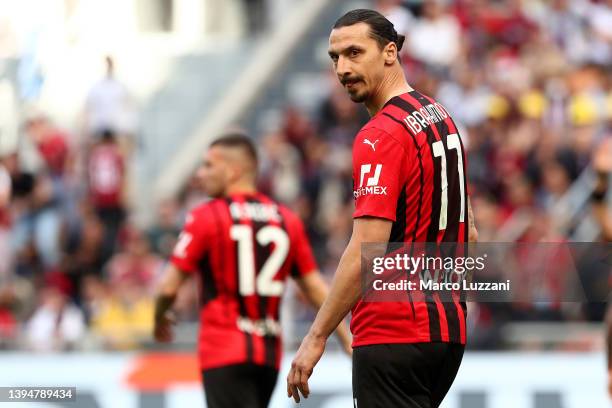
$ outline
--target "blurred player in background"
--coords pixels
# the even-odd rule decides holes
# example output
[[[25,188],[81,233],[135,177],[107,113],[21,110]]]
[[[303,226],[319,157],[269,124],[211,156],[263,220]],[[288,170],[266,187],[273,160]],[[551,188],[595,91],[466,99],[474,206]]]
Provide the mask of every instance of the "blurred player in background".
[[[353,334],[353,406],[371,408],[438,407],[453,382],[461,363],[466,341],[466,304],[455,299],[442,302],[437,294],[428,294],[424,301],[395,302],[365,302],[360,299],[361,244],[368,243],[403,242],[462,243],[476,239],[467,193],[466,176],[466,155],[455,123],[442,105],[413,89],[407,83],[397,55],[405,39],[395,31],[392,23],[379,13],[371,10],[352,10],[337,21],[330,35],[329,52],[337,75],[353,102],[364,103],[371,117],[355,138],[353,146],[353,172],[355,205],[353,233],[337,269],[330,293],[298,351],[288,377],[288,395],[299,402],[299,393],[308,397],[308,379],[325,348],[326,339],[348,312],[352,311],[351,329]]]
[[[206,155],[201,173],[206,193],[214,199],[196,208],[189,214],[162,282],[156,304],[154,337],[159,341],[170,342],[172,318],[168,313],[180,287],[189,274],[198,273],[201,278],[201,324],[199,340],[199,354],[208,408],[267,407],[276,382],[282,354],[279,308],[287,277],[292,276],[314,308],[320,307],[329,291],[318,271],[303,225],[296,215],[257,191],[255,187],[258,163],[255,148],[246,136],[237,134],[224,137],[212,143]],[[346,325],[340,324],[337,331],[343,347],[350,353],[350,338]]]

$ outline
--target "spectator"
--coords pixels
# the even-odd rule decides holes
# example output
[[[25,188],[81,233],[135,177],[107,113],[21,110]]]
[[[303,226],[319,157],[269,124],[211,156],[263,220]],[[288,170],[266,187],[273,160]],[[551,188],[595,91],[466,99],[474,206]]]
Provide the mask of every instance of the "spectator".
[[[100,139],[92,148],[89,155],[87,172],[90,200],[94,209],[105,229],[103,248],[103,258],[108,259],[113,251],[121,225],[125,218],[125,203],[124,199],[126,178],[125,171],[125,161],[116,140],[115,134],[109,129],[103,131]]]
[[[34,143],[45,163],[49,174],[55,178],[60,178],[64,173],[69,155],[68,136],[53,126],[50,122],[48,118],[40,113],[35,113],[32,117],[27,120],[25,124],[25,131]]]
[[[263,192],[271,194],[282,202],[287,203],[293,202],[299,194],[300,182],[299,178],[300,174],[301,156],[299,150],[294,145],[289,143],[282,132],[267,134],[263,139],[263,156],[266,158],[261,173],[263,181],[261,187]]]
[[[15,193],[21,206],[20,211],[16,217],[11,233],[13,247],[18,256],[24,256],[29,257],[28,252],[34,251],[31,255],[40,260],[40,266],[47,270],[57,267],[61,259],[60,236],[62,224],[61,213],[57,206],[54,194],[52,180],[45,172],[34,175],[23,173],[16,173],[17,178],[14,182],[17,186]],[[31,272],[35,271],[31,268],[27,268]]]
[[[69,181],[72,175],[70,172],[72,169],[70,165],[73,159],[69,144],[69,138],[68,134],[60,130],[52,124],[49,118],[39,112],[34,112],[25,124],[25,131],[36,148],[39,155],[42,159],[44,166],[44,173],[49,176],[52,185],[53,193],[53,200],[58,210],[62,212],[66,222],[72,222],[71,213],[73,209],[71,201],[74,195],[73,187]]]
[[[68,350],[76,347],[85,333],[85,323],[82,311],[70,301],[68,295],[71,290],[70,282],[64,275],[59,272],[48,273],[45,279],[46,283],[41,292],[41,302],[27,324],[26,331],[26,339],[28,347],[33,350],[43,352]]]
[[[3,349],[16,346],[15,342],[17,339],[19,325],[14,312],[14,306],[16,302],[15,298],[10,286],[0,286],[0,349]]]
[[[591,61],[598,64],[608,64],[612,58],[612,3],[608,0],[603,0],[600,2],[592,2],[589,6],[587,13],[587,18],[591,31],[591,40],[589,47],[591,54]]]
[[[106,261],[103,251],[104,237],[104,226],[88,204],[84,201],[81,205],[80,210],[78,227],[66,236],[65,251],[62,264],[62,268],[70,279],[74,287],[83,287],[82,279],[90,275],[97,276],[101,276],[104,265]],[[81,295],[77,294],[78,299]]]
[[[112,57],[106,55],[105,59],[106,71],[105,76],[91,88],[88,94],[85,107],[86,123],[86,132],[91,136],[95,136],[102,135],[105,131],[109,130],[116,134],[120,145],[127,151],[130,147],[127,138],[134,134],[136,126],[136,113],[126,87],[116,79],[114,61]]]
[[[376,0],[374,8],[386,17],[390,21],[392,22],[397,33],[407,36],[412,25],[415,19],[411,12],[406,8],[402,6],[402,0]]]
[[[123,350],[134,348],[150,337],[153,326],[153,303],[145,288],[141,286],[140,282],[128,274],[121,277],[108,290],[109,295],[105,295],[105,289],[96,300],[95,308],[92,314],[91,322],[93,332],[100,337],[106,348]]]
[[[160,255],[164,260],[169,258],[175,245],[177,236],[180,232],[178,213],[178,204],[175,200],[169,199],[162,202],[159,207],[155,225],[148,231],[148,236],[153,252]]]
[[[245,14],[247,22],[248,30],[251,35],[256,35],[260,34],[266,30],[268,23],[268,19],[267,12],[268,14],[267,1],[265,0],[243,0],[245,10]]]
[[[408,43],[408,50],[411,56],[417,60],[425,64],[436,72],[443,73],[447,71],[452,63],[456,62],[460,55],[461,47],[460,27],[455,17],[447,12],[442,0],[425,0],[423,3],[423,15],[415,23],[407,39]]]
[[[552,0],[549,8],[542,10],[538,19],[541,26],[556,46],[562,49],[569,59],[574,62],[580,62],[585,60],[588,55],[588,45],[583,21],[581,16],[576,9],[576,3],[569,0]]]
[[[110,260],[106,266],[109,283],[115,287],[126,281],[134,283],[145,290],[145,293],[152,289],[154,285],[163,265],[163,261],[155,254],[151,253],[149,242],[143,232],[134,229],[128,229],[125,239],[125,250],[114,255]]]

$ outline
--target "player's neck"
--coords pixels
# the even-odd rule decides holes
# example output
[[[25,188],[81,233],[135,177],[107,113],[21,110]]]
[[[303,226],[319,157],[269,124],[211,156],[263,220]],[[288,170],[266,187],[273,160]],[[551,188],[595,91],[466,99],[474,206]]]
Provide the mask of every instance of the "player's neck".
[[[407,82],[401,67],[398,62],[398,64],[381,82],[377,90],[373,93],[373,97],[365,102],[365,105],[371,117],[375,116],[389,100],[394,97],[414,90]]]
[[[226,196],[242,194],[253,194],[257,193],[256,187],[253,183],[249,182],[242,182],[236,183],[231,185],[227,187],[226,192]]]

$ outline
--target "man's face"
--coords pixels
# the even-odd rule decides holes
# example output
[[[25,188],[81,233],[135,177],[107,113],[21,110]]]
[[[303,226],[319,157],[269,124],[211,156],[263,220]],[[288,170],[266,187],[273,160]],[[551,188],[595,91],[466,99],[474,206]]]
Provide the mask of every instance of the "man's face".
[[[204,189],[208,196],[215,198],[222,197],[225,193],[230,177],[231,170],[223,148],[218,146],[214,146],[209,149],[205,155],[203,163],[198,173],[199,178],[201,179]]]
[[[330,35],[328,52],[333,62],[335,71],[341,83],[347,91],[352,101],[359,103],[366,101],[374,91],[383,78],[385,63],[384,54],[376,41],[369,35],[370,27],[365,23],[358,23],[350,26],[333,29]]]

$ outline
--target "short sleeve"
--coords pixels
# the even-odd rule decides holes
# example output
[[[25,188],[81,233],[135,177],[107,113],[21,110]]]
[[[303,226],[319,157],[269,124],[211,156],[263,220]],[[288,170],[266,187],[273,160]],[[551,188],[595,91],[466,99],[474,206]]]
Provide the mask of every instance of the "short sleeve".
[[[355,201],[355,210],[352,217],[371,216],[395,221],[397,202],[401,189],[403,177],[402,173],[403,163],[406,158],[404,148],[394,138],[384,131],[370,128],[361,131],[355,140],[353,147],[353,193]]]
[[[177,268],[185,272],[192,273],[197,272],[199,268],[198,266],[200,261],[204,257],[207,245],[207,236],[202,211],[191,211],[188,215],[183,229],[179,236],[170,260]]]
[[[295,247],[293,263],[291,270],[291,274],[293,278],[300,278],[318,269],[312,250],[312,249],[302,223],[296,216],[294,220],[295,226],[295,230],[296,232],[292,243]]]

